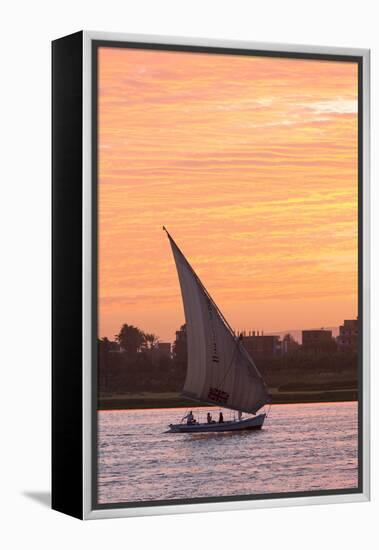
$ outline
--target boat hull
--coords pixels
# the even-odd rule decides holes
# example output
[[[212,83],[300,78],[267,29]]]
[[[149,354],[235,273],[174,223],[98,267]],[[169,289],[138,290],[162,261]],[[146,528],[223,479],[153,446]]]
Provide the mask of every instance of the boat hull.
[[[256,416],[238,421],[227,421],[220,423],[216,422],[212,423],[177,424],[170,424],[169,429],[167,433],[191,433],[218,432],[235,431],[256,430],[261,429],[266,417],[265,412]]]

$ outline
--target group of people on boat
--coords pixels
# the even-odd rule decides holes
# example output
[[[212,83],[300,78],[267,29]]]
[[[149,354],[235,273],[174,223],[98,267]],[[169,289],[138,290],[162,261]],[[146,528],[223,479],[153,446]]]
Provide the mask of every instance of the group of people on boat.
[[[192,411],[191,410],[188,414],[183,417],[182,421],[186,420],[186,421],[188,425],[197,423],[197,421],[194,416]],[[207,424],[216,423],[215,419],[214,421],[210,412],[208,412],[207,415]],[[223,413],[220,410],[219,416],[218,423],[223,423],[224,421]],[[241,421],[242,419],[242,412],[238,410],[238,420]]]
[[[215,419],[214,421],[210,412],[208,412],[207,415],[207,424],[216,423]],[[218,421],[219,423],[223,423],[224,421],[223,415],[221,411],[219,414],[219,419]]]
[[[182,421],[185,420],[187,421],[187,424],[194,424],[198,423],[194,416],[192,411],[191,410],[188,414],[183,417]],[[207,415],[207,424],[216,423],[215,419],[214,421],[210,412],[208,412]],[[221,411],[219,414],[219,418],[218,423],[223,423],[224,421],[223,414]]]

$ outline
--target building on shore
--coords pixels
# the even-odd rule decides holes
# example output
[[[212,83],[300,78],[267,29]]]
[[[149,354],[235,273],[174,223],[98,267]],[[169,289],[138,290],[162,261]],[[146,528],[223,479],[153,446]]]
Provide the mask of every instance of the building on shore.
[[[149,356],[153,364],[156,365],[162,360],[160,359],[166,358],[171,359],[171,343],[165,342],[158,342],[150,348],[143,349],[142,351],[145,355]]]
[[[246,349],[253,358],[266,357],[271,357],[281,355],[282,351],[280,337],[275,335],[264,335],[262,330],[261,334],[259,334],[259,331],[250,331],[249,333],[243,332],[241,333],[242,339],[243,344]]]
[[[300,348],[300,344],[294,339],[294,337],[289,333],[283,337],[281,344],[283,354],[289,354],[298,352]]]
[[[332,334],[332,330],[319,329],[317,330],[302,330],[302,350],[312,352],[314,353],[331,352],[336,350],[336,342]]]
[[[164,356],[165,357],[171,357],[171,343],[167,342],[158,342],[156,348],[158,353],[160,357]]]
[[[172,355],[174,360],[184,364],[187,362],[187,337],[186,326],[184,323],[180,328],[175,334],[176,335],[175,340],[172,347]]]
[[[339,334],[337,337],[337,346],[339,351],[356,351],[358,346],[358,318],[351,320],[344,320],[343,325],[339,326]]]

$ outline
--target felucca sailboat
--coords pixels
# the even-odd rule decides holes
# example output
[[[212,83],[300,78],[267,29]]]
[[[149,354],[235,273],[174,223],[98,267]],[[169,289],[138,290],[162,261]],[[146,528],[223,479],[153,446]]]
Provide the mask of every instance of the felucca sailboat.
[[[167,230],[163,227],[167,234],[173,254],[180,284],[186,322],[188,363],[185,383],[181,395],[196,401],[240,412],[237,420],[217,422],[211,421],[204,423],[197,422],[191,415],[187,415],[187,423],[169,424],[169,432],[211,432],[261,429],[267,413],[256,414],[264,405],[272,401],[261,375],[243,344],[243,337],[236,335],[189,263]],[[243,418],[241,413],[252,415]]]

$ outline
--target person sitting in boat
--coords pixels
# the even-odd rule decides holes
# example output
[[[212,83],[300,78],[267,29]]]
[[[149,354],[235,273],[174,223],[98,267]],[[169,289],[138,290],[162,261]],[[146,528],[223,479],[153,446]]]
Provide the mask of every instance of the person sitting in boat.
[[[242,419],[242,411],[238,411],[238,420],[241,421]]]
[[[211,413],[208,412],[207,415],[207,421],[208,425],[210,423],[212,423],[212,417]]]
[[[219,414],[219,423],[223,423],[224,421],[223,414],[221,411]]]
[[[192,412],[191,410],[186,416],[184,416],[182,420],[186,419],[187,420],[187,424],[192,424],[196,422],[196,421]]]

